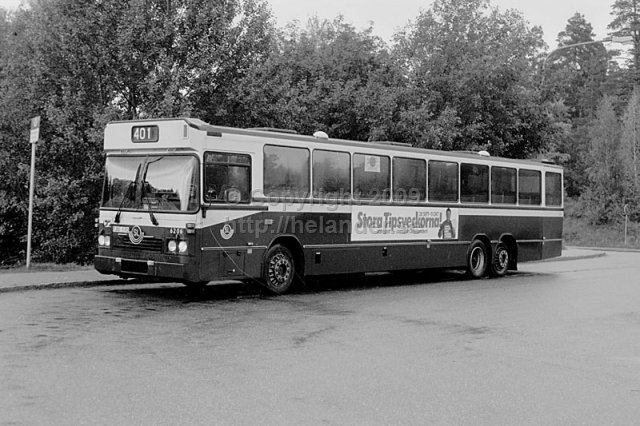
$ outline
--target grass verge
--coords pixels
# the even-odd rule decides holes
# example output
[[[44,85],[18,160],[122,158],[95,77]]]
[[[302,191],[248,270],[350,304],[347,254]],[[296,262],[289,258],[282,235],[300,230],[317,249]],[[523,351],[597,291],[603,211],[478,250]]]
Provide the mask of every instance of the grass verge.
[[[592,225],[585,221],[568,215],[564,220],[563,238],[564,244],[570,246],[592,247],[625,248],[640,249],[640,223],[629,222],[627,232],[627,242],[625,246],[625,236],[624,223],[617,224],[597,225]]]
[[[48,263],[32,263],[28,270],[25,265],[0,268],[0,274],[5,273],[51,272],[60,272],[77,271],[93,269],[93,265],[62,264]]]

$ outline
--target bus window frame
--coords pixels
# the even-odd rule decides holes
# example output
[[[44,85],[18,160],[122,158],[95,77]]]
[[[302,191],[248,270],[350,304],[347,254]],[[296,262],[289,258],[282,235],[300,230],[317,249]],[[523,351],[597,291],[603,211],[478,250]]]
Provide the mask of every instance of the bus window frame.
[[[266,199],[275,200],[307,200],[312,199],[312,150],[310,147],[306,147],[294,145],[287,145],[268,143],[263,143],[261,152],[262,160],[262,186],[260,190]],[[308,155],[308,168],[307,166],[308,177],[307,181],[308,189],[305,196],[302,197],[298,195],[284,195],[278,194],[276,195],[268,194],[265,189],[266,177],[266,158],[265,149],[268,147],[272,147],[296,149],[300,149],[306,151]]]
[[[490,188],[490,204],[496,206],[506,206],[504,207],[513,206],[517,206],[519,198],[518,197],[519,184],[518,179],[518,168],[514,167],[498,165],[490,165],[490,183],[489,181]],[[494,169],[513,170],[515,179],[515,183],[514,202],[498,202],[494,201],[493,182],[493,173]]]
[[[543,176],[544,180],[544,206],[552,208],[559,208],[563,206],[564,198],[564,184],[563,173],[549,170],[544,170]],[[547,175],[550,174],[558,175],[560,186],[558,195],[560,202],[559,204],[549,204],[548,200],[547,191]]]
[[[402,156],[392,156],[391,161],[390,169],[391,181],[391,186],[390,190],[391,196],[391,200],[395,203],[404,204],[419,203],[423,204],[428,202],[428,158],[421,158]],[[407,199],[403,200],[398,200],[395,196],[395,185],[394,181],[395,177],[394,168],[394,164],[396,159],[401,160],[406,160],[419,161],[424,164],[424,198],[416,200]]]
[[[429,158],[427,162],[427,203],[437,204],[441,203],[450,204],[460,204],[460,179],[461,181],[460,171],[461,167],[460,166],[461,162],[460,161],[444,159],[437,159]],[[431,191],[429,185],[431,180],[430,177],[431,164],[434,163],[440,163],[455,164],[457,173],[456,174],[456,200],[441,200],[431,199]]]
[[[201,185],[202,205],[208,207],[213,206],[226,205],[251,204],[253,200],[253,159],[251,154],[246,152],[221,151],[208,150],[203,151],[202,162],[202,181]],[[241,166],[249,168],[249,172],[248,181],[249,185],[248,192],[248,196],[247,200],[243,200],[236,202],[232,202],[224,199],[218,200],[206,200],[205,196],[206,182],[206,169],[207,164],[205,160],[207,153],[218,154],[247,156],[249,159],[249,165],[237,163],[210,163],[213,164],[219,164]]]
[[[326,148],[314,148],[311,150],[310,165],[310,191],[311,197],[315,200],[341,200],[348,201],[353,200],[353,166],[352,153],[348,151],[337,150]],[[348,196],[342,196],[344,197],[337,196],[315,195],[315,184],[314,171],[315,169],[314,164],[315,154],[317,151],[324,152],[342,154],[346,154],[348,158],[349,191]]]
[[[519,167],[517,174],[517,205],[520,206],[535,208],[543,207],[543,170],[534,169],[534,168]],[[521,178],[520,174],[522,171],[529,172],[537,172],[539,180],[538,190],[539,202],[537,203],[521,203],[520,198],[521,190]]]
[[[352,153],[351,170],[352,182],[351,200],[356,203],[379,203],[388,204],[392,202],[392,155],[357,151]],[[385,190],[381,191],[373,197],[364,197],[360,196],[356,197],[355,190],[356,192],[355,171],[355,159],[356,155],[380,157],[380,159],[385,158],[388,160],[388,166],[387,181],[388,185],[387,190],[387,196],[384,198]],[[364,172],[364,166],[363,168],[363,174]],[[382,159],[381,164],[382,166]]]
[[[490,165],[486,164],[470,162],[463,162],[465,161],[459,163],[459,200],[461,204],[469,204],[486,205],[490,204],[491,196],[491,169]],[[464,166],[473,166],[477,167],[486,168],[487,173],[486,190],[486,200],[480,201],[470,200],[472,201],[464,200],[463,197],[463,184],[462,171]],[[477,194],[477,190],[475,193]]]

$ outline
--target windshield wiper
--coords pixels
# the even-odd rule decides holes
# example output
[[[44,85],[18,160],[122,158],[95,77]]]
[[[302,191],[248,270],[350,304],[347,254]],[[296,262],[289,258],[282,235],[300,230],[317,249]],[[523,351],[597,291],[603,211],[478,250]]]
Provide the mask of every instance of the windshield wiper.
[[[150,219],[153,225],[157,226],[158,222],[152,210],[151,209],[150,202],[147,202],[147,209],[149,213]],[[141,201],[144,206],[144,202],[146,191],[146,186],[147,182],[143,180],[142,184],[141,193]],[[146,177],[146,172],[145,175]]]
[[[114,220],[115,223],[120,223],[120,216],[126,200],[131,199],[129,195],[131,192],[135,193],[135,187],[136,181],[131,181],[127,187],[123,196],[123,198],[119,206],[116,214]]]
[[[152,161],[146,160],[144,166],[144,173],[142,177],[141,186],[141,201],[144,207],[144,200],[146,193],[146,185],[147,183],[146,178],[148,171],[149,165],[158,161],[162,160],[165,156],[162,156]],[[153,225],[156,226],[159,224],[154,214],[151,209],[151,203],[147,201],[147,209],[149,212],[150,219]]]

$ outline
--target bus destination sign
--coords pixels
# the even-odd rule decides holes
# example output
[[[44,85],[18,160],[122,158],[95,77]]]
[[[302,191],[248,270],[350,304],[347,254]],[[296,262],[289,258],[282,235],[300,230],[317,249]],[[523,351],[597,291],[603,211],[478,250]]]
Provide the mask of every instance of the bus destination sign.
[[[133,126],[131,132],[131,139],[133,143],[147,143],[158,142],[159,138],[159,130],[158,126],[154,125],[146,126]]]

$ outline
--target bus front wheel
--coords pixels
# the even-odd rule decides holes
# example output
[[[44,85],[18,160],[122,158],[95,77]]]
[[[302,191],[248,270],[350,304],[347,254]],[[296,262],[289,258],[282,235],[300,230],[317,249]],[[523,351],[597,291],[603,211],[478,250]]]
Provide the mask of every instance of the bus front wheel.
[[[488,265],[488,251],[486,246],[481,240],[474,240],[467,251],[467,274],[473,278],[481,278],[486,274]]]
[[[265,259],[265,264],[263,277],[265,282],[266,289],[273,293],[280,294],[284,293],[290,289],[295,277],[295,265],[293,256],[290,250],[282,244],[276,244],[268,250]]]
[[[508,268],[510,260],[508,247],[504,243],[500,242],[496,247],[492,261],[491,266],[491,275],[495,277],[501,277],[506,275]]]

